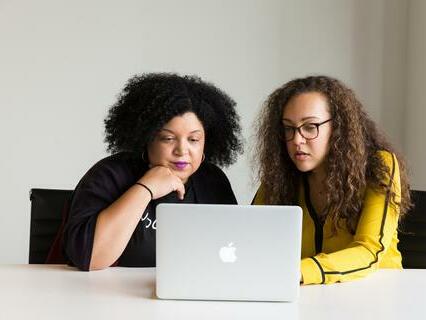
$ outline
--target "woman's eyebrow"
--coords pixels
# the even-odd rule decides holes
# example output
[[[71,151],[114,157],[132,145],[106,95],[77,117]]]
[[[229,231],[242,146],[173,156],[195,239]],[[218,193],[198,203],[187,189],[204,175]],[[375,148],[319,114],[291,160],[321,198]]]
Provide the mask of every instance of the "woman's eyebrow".
[[[166,131],[172,133],[173,134],[175,133],[171,130],[166,128],[162,128],[161,130],[160,128],[160,133],[162,131]]]
[[[318,119],[317,120],[321,118],[314,116],[307,116],[309,117],[305,117],[300,120],[303,121],[314,119]],[[293,123],[293,121],[287,118],[282,118],[283,121],[287,121]]]
[[[163,128],[159,131],[162,132],[160,131],[165,131],[169,132],[173,134],[175,134],[174,131],[166,128]],[[197,129],[192,131],[191,130],[190,134],[200,132],[201,134],[202,130],[201,129]]]

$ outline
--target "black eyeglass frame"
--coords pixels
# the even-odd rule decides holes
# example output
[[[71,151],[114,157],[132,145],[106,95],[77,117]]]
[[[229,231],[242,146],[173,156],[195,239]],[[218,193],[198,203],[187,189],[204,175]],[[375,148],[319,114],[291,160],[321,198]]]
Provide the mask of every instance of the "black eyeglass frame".
[[[283,137],[285,141],[290,141],[294,139],[296,131],[297,130],[298,132],[304,139],[309,140],[313,140],[317,138],[319,134],[319,127],[324,124],[334,119],[332,118],[329,119],[319,123],[305,123],[297,127],[292,126],[288,126],[284,125],[283,128],[283,130],[292,128],[292,134],[290,138],[288,139],[286,138],[285,133],[284,131],[283,133]],[[316,133],[315,137],[309,138],[305,137],[302,132],[301,128],[307,125],[315,125],[316,127]]]

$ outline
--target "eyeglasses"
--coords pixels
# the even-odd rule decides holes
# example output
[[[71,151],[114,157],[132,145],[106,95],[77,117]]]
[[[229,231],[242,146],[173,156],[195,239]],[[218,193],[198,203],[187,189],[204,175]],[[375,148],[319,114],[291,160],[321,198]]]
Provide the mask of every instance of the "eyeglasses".
[[[329,119],[324,121],[320,123],[307,123],[303,124],[298,127],[288,126],[284,126],[284,137],[286,141],[290,141],[294,139],[295,134],[296,130],[298,131],[301,136],[307,140],[312,140],[318,137],[319,133],[319,127],[324,124],[332,120],[332,118]]]

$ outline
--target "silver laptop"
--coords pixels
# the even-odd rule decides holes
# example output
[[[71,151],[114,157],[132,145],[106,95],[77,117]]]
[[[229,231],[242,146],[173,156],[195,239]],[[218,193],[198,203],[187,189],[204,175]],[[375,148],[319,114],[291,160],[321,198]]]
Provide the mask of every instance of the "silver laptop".
[[[156,238],[156,293],[159,298],[166,299],[229,300],[262,301],[293,301],[298,297],[300,276],[302,209],[296,206],[261,206],[182,204],[159,204],[156,210],[157,225]]]

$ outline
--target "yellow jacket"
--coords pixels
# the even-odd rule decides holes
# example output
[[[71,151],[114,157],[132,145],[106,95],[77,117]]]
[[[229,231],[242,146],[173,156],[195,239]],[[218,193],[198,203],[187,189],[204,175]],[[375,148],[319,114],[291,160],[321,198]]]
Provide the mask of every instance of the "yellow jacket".
[[[301,272],[304,284],[318,284],[348,281],[363,277],[379,268],[402,268],[401,255],[397,248],[398,239],[397,230],[399,214],[399,208],[389,204],[389,196],[375,191],[371,188],[367,188],[365,195],[363,207],[355,234],[353,235],[344,227],[338,229],[336,234],[332,236],[331,221],[327,218],[322,228],[314,214],[310,214],[308,207],[310,203],[305,200],[304,192],[300,192],[299,199],[299,204],[303,210],[301,266]],[[379,151],[386,163],[391,168],[391,181],[393,190],[400,198],[400,181],[399,168],[396,157],[389,152]],[[266,204],[263,199],[263,194],[261,185],[254,200],[254,204]]]

